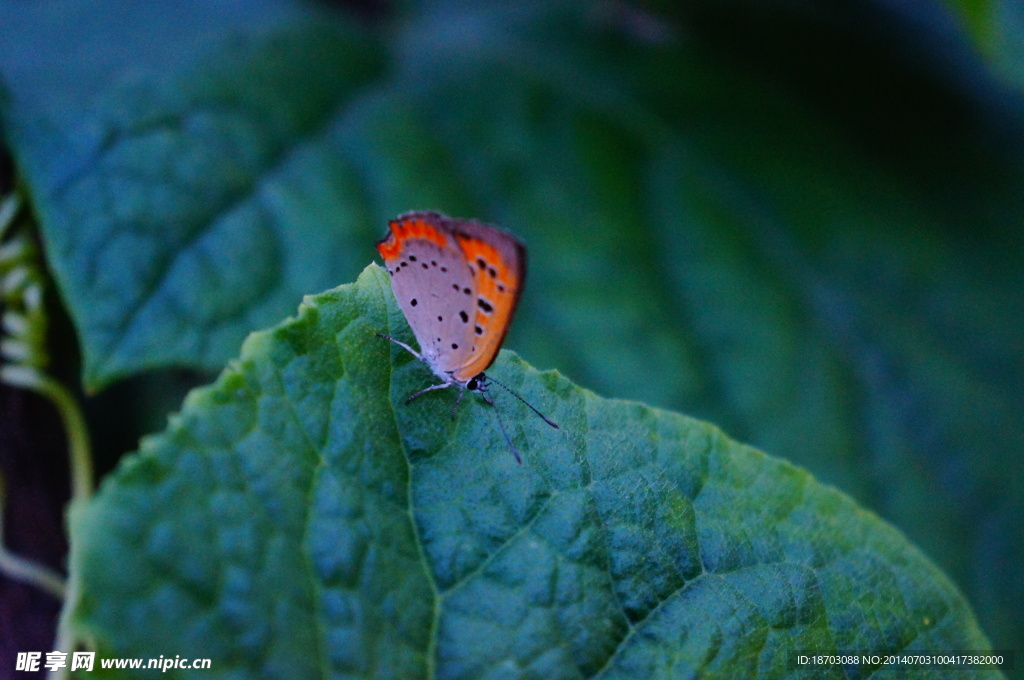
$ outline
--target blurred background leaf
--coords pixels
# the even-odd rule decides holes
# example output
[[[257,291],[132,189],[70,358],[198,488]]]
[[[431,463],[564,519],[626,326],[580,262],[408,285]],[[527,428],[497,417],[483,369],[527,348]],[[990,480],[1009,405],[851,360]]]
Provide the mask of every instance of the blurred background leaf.
[[[326,155],[322,142],[337,110],[345,110],[355,88],[372,74],[377,50],[338,24],[270,2],[259,11],[244,11],[237,5],[167,5],[148,13],[138,8],[124,18],[121,3],[101,2],[74,6],[75,21],[48,26],[64,3],[20,8],[6,24],[21,44],[7,43],[11,102],[6,118],[12,147],[37,210],[56,277],[82,339],[84,384],[93,389],[149,368],[176,364],[214,368],[233,352],[247,332],[285,314],[305,291],[323,286],[339,268],[353,270],[364,261],[355,255],[366,238],[348,241],[354,230],[325,227],[328,218],[344,225],[367,224],[366,216],[352,211],[354,182],[339,162]],[[56,69],[34,44],[44,28],[51,28],[51,50],[68,66]]]
[[[81,340],[84,380],[94,388],[145,370],[174,366],[213,369],[234,353],[245,333],[292,312],[300,296],[354,278],[389,218],[408,209],[434,209],[496,222],[522,235],[531,248],[530,283],[507,346],[605,395],[634,398],[709,419],[736,437],[808,468],[906,531],[964,590],[995,647],[1015,647],[1024,637],[1024,584],[1016,572],[1024,557],[1021,396],[1024,392],[1024,165],[1024,16],[1012,2],[803,2],[396,3],[367,24],[294,4],[166,3],[158,8],[96,1],[77,3],[9,4],[0,10],[0,71],[8,91],[2,114],[8,142],[40,220],[50,265]],[[99,438],[135,425],[102,419],[112,406],[96,407]],[[132,418],[158,428],[171,397]]]

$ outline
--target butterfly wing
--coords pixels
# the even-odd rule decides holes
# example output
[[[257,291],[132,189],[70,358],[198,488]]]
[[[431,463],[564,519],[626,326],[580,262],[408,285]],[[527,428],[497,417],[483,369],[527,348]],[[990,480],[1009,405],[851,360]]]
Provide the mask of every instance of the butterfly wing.
[[[434,372],[443,378],[471,360],[474,353],[481,351],[473,348],[473,322],[476,299],[476,283],[448,218],[432,212],[415,212],[402,215],[389,223],[390,233],[376,245],[389,274],[396,299],[416,338],[425,361]]]
[[[494,227],[476,222],[451,219],[434,212],[414,212],[402,215],[389,223],[390,233],[377,246],[389,273],[396,299],[416,337],[425,360],[438,375],[465,383],[488,368],[493,362],[505,338],[520,297],[526,274],[526,247],[513,236]]]
[[[456,368],[453,377],[460,382],[468,381],[488,368],[493,362],[507,334],[525,282],[526,268],[526,247],[512,235],[490,226],[470,221],[452,220],[451,229],[464,257],[473,283],[474,299],[471,332],[472,348],[466,360]]]

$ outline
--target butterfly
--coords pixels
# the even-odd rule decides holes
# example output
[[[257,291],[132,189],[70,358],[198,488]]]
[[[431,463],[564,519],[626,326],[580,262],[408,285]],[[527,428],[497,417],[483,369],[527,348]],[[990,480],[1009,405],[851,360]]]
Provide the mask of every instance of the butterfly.
[[[420,351],[388,335],[378,334],[406,350],[429,367],[442,382],[417,391],[406,400],[406,404],[427,392],[454,387],[460,391],[451,412],[453,419],[466,391],[478,393],[491,408],[495,403],[489,395],[489,384],[494,382],[523,402],[554,429],[559,427],[512,390],[484,373],[493,363],[504,340],[521,296],[526,274],[526,248],[516,237],[493,226],[474,221],[450,218],[436,212],[416,211],[403,214],[389,222],[389,234],[375,245],[385,264],[396,300],[416,338]],[[500,416],[495,410],[501,430],[517,461],[521,463],[520,456],[508,435]]]

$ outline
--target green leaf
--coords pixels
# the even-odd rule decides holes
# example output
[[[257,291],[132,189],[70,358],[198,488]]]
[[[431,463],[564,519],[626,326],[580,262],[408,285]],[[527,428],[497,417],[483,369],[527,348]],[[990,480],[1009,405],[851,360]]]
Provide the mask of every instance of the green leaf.
[[[382,64],[377,46],[334,19],[301,11],[286,3],[258,3],[244,12],[237,3],[179,2],[126,12],[121,2],[95,0],[79,3],[49,2],[8,6],[1,13],[0,67],[10,90],[3,114],[8,138],[39,216],[54,275],[81,336],[85,385],[97,390],[114,380],[155,366],[182,365],[219,369],[247,332],[286,314],[303,294],[333,284],[341,272],[351,276],[366,238],[365,202],[352,192],[354,169],[324,148],[339,115]]]
[[[945,0],[944,4],[957,14],[978,47],[982,50],[990,48],[993,40],[993,30],[996,24],[995,17],[995,11],[998,5],[998,0]]]
[[[252,335],[215,384],[192,392],[166,432],[145,440],[140,452],[126,460],[91,502],[72,511],[72,565],[82,580],[73,624],[106,654],[131,657],[201,657],[213,660],[203,677],[550,677],[657,678],[697,674],[736,677],[805,677],[787,666],[789,651],[985,649],[988,645],[958,590],[896,530],[802,470],[730,440],[712,425],[635,403],[600,398],[553,372],[539,373],[505,351],[491,371],[562,425],[553,431],[509,395],[495,394],[525,463],[516,465],[487,406],[470,394],[453,422],[448,416],[455,394],[435,391],[405,407],[404,397],[433,379],[426,367],[374,333],[412,339],[382,270],[371,265],[355,283],[305,300],[296,318]],[[936,671],[932,677],[958,677],[959,671]]]

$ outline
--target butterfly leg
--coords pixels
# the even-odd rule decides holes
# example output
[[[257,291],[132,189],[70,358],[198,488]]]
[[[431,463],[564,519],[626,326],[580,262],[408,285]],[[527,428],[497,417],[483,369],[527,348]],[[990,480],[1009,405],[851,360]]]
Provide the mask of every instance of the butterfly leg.
[[[409,352],[419,360],[424,361],[422,356],[408,345],[392,337],[382,333],[376,333],[377,336],[386,339],[399,346],[403,348]]]
[[[435,390],[442,389],[450,387],[453,383],[440,383],[442,384],[433,385],[418,391],[413,394],[406,399],[405,404],[407,405],[413,401],[416,398],[427,392]]]
[[[465,389],[460,389],[457,399],[452,409],[451,414],[451,419],[455,420],[458,407],[465,393]]]

